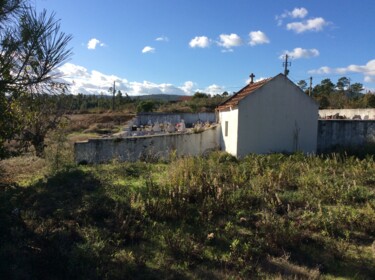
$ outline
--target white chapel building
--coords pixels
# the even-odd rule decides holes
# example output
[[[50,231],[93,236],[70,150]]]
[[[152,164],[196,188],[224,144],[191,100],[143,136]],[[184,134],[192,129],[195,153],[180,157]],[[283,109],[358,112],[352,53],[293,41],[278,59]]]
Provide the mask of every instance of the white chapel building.
[[[309,96],[283,74],[257,82],[253,82],[254,75],[251,75],[251,82],[224,102],[217,107],[217,111],[221,128],[220,143],[221,149],[237,157],[242,157],[251,153],[263,154],[277,152],[285,152],[290,153],[300,151],[306,153],[315,153],[317,148],[318,114],[319,105]]]

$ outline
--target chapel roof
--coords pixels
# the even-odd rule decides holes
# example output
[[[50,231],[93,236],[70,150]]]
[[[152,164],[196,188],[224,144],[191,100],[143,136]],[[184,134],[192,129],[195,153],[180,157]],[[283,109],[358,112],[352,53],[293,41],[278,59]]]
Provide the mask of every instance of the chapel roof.
[[[217,108],[219,111],[228,109],[228,108],[237,106],[240,101],[246,97],[251,94],[264,85],[269,82],[272,78],[268,78],[258,82],[250,83],[244,87],[228,99],[219,105]]]

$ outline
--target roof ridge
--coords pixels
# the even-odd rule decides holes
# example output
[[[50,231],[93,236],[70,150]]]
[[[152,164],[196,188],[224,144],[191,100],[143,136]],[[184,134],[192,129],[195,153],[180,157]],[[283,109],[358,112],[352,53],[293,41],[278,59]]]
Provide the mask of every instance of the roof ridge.
[[[271,77],[252,83],[248,84],[238,91],[238,92],[233,95],[228,99],[222,103],[217,107],[218,110],[223,109],[238,105],[239,101],[246,97],[247,96],[261,87],[275,77]]]

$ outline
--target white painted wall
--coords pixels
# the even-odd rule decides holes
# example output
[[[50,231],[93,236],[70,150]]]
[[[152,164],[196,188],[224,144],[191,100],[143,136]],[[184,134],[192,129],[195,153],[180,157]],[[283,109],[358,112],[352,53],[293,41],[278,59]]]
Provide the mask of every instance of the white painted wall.
[[[222,127],[222,138],[221,145],[222,149],[238,157],[242,157],[250,153],[293,152],[298,151],[302,151],[306,153],[315,153],[317,146],[318,116],[318,104],[311,98],[304,93],[292,82],[281,74],[271,80],[266,84],[240,101],[238,105],[238,110],[220,112],[220,123]],[[233,127],[229,138],[224,137],[225,125],[225,120],[238,126],[237,132]]]
[[[235,156],[237,156],[237,152],[238,130],[238,109],[232,109],[234,110],[223,111],[219,113],[219,117],[221,126],[220,141],[220,145],[221,149]],[[228,132],[227,136],[225,135],[226,131],[226,121],[228,125],[227,133]]]
[[[306,153],[315,153],[317,146],[318,104],[312,99],[304,93],[293,83],[283,75],[281,73],[255,92],[246,97],[240,102],[238,107],[239,111],[238,120],[239,125],[238,132],[238,141],[237,156],[241,157],[251,153],[289,152],[302,151]]]

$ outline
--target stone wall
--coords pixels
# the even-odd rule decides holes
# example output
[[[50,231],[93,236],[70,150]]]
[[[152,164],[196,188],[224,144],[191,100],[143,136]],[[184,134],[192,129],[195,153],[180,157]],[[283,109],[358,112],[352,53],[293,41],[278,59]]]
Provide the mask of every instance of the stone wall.
[[[318,153],[325,152],[330,152],[334,150],[339,147],[354,147],[363,145],[371,143],[375,143],[375,120],[319,120],[318,127],[318,143],[317,151]]]
[[[200,155],[209,150],[219,149],[219,126],[214,126],[199,133],[180,133],[146,136],[122,138],[94,139],[90,139],[84,142],[77,142],[74,147],[75,159],[76,163],[87,163],[94,164],[107,162],[112,160],[125,161],[136,161],[140,159],[150,160],[155,159],[167,159],[173,151],[177,156],[192,155],[190,156]]]

